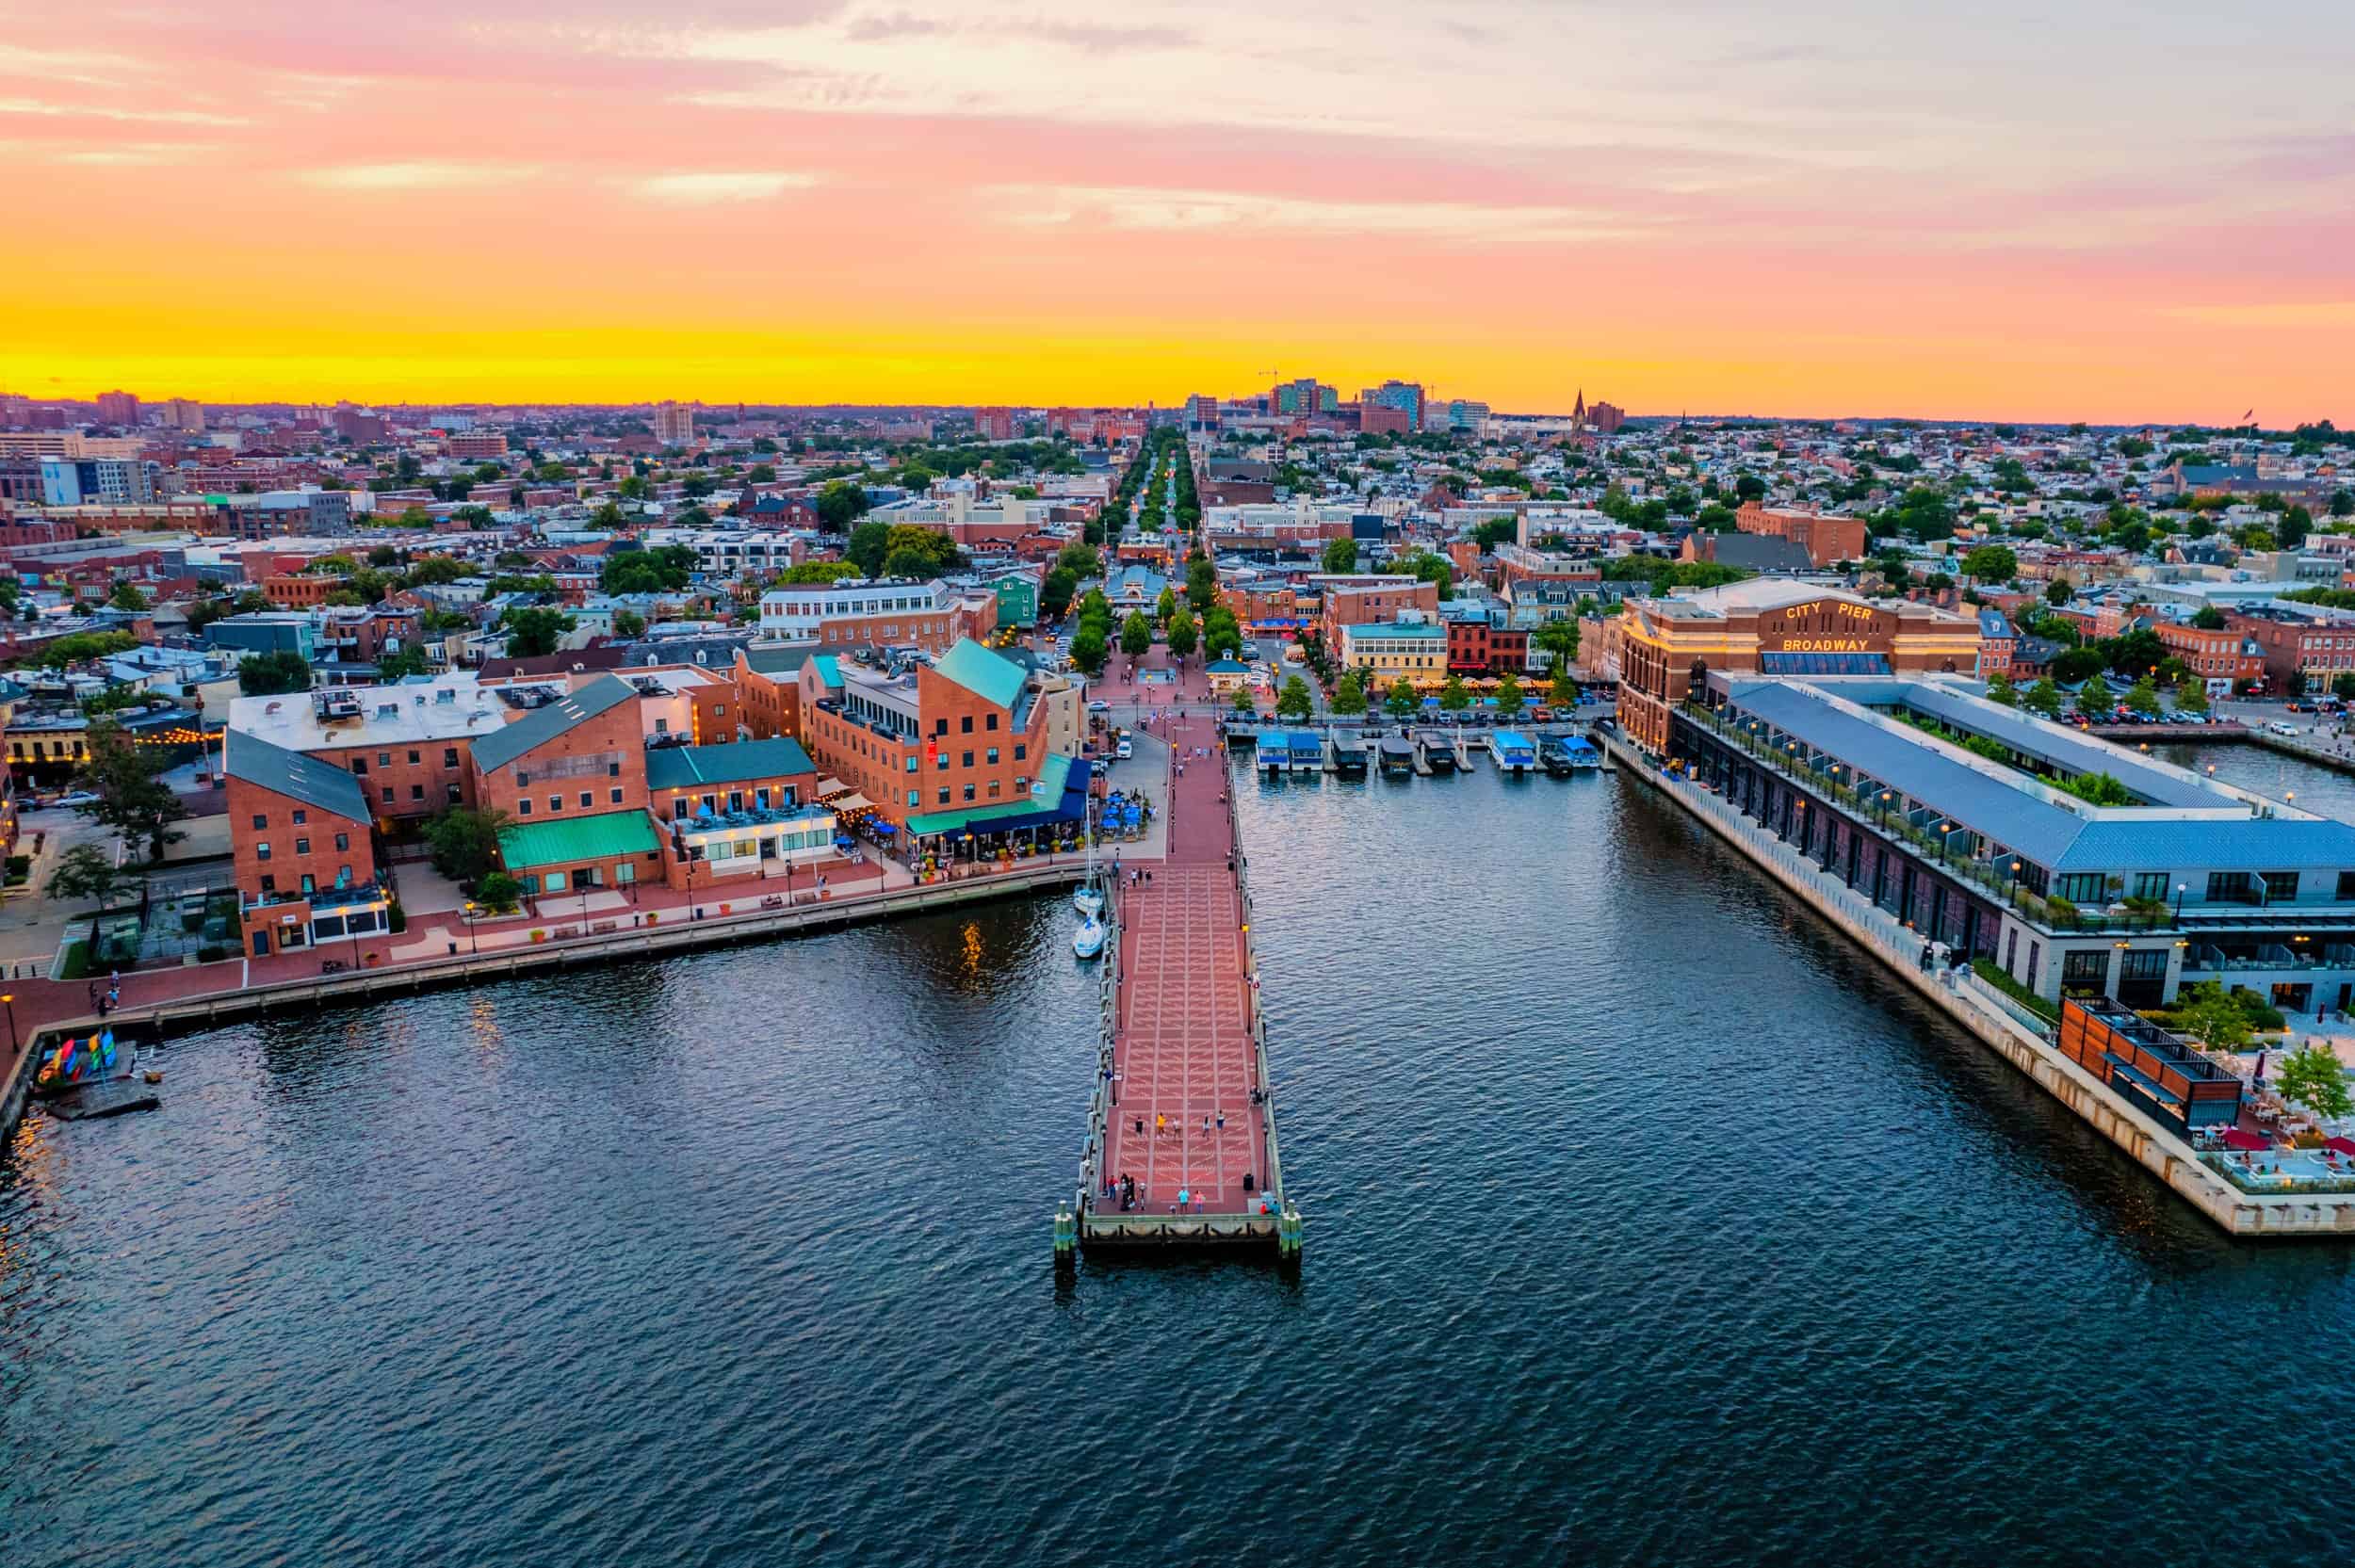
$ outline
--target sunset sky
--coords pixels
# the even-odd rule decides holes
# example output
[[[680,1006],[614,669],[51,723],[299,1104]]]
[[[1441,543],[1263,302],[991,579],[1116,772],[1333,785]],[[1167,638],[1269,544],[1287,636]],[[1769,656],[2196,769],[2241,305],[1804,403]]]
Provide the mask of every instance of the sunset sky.
[[[1167,402],[1313,373],[1349,394],[1392,374],[1512,411],[1565,410],[1579,388],[1635,411],[2226,421],[2355,415],[2355,7],[2294,0],[2249,13],[2161,0],[1937,8],[1834,0],[1321,5],[774,0],[335,3],[239,0],[206,7],[0,2],[0,144],[17,220],[0,258],[0,391],[84,398],[105,387],[217,399]]]

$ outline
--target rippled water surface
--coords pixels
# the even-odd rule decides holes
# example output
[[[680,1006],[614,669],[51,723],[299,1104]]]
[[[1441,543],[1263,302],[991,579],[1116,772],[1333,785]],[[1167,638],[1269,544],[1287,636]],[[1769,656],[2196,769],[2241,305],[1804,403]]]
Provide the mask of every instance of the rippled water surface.
[[[2298,1561],[2347,1544],[2355,1510],[2349,1253],[2235,1246],[1681,817],[1619,777],[1503,782],[1486,772],[1454,780],[1243,785],[1289,1184],[1309,1219],[1305,1266],[1088,1263],[1058,1284],[1048,1224],[1080,1145],[1095,1001],[1059,900],[230,1028],[172,1042],[162,1113],[84,1126],[28,1125],[0,1176],[0,1537],[11,1564],[1801,1561],[2191,1560],[2209,1543]]]

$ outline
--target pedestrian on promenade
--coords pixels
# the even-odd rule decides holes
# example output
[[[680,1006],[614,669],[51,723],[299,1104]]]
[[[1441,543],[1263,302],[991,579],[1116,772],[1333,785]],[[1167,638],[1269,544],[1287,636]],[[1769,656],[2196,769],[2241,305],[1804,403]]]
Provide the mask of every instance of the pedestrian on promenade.
[[[1225,1114],[1222,1107],[1217,1110],[1216,1122],[1218,1129],[1223,1131],[1225,1126]]]

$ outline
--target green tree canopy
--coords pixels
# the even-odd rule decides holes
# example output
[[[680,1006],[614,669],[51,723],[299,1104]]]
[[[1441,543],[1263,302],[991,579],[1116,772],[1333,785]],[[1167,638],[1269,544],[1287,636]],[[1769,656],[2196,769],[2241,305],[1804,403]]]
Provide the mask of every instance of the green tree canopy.
[[[1962,564],[1964,574],[1974,581],[1989,583],[2007,583],[2018,574],[2018,558],[2014,551],[2003,545],[1986,544],[1973,549],[1965,557]]]
[[[73,808],[112,829],[130,844],[146,843],[151,860],[160,859],[169,844],[184,836],[170,828],[187,815],[186,807],[157,775],[169,760],[163,749],[141,749],[115,720],[102,718],[91,722],[85,735],[86,759],[74,777],[75,785],[96,798]]]
[[[1276,706],[1277,716],[1296,721],[1307,719],[1313,710],[1313,697],[1305,680],[1300,675],[1291,675],[1286,678],[1278,693]]]
[[[432,865],[442,876],[460,883],[474,884],[498,865],[498,831],[509,823],[506,814],[495,809],[476,810],[454,805],[429,819],[422,832]]]
[[[1384,697],[1384,708],[1391,717],[1403,719],[1411,716],[1419,705],[1419,696],[1411,683],[1402,677],[1393,682]]]
[[[1199,641],[1199,626],[1190,611],[1178,608],[1170,616],[1165,636],[1168,648],[1174,656],[1181,661],[1194,652]]]
[[[1450,675],[1439,692],[1439,703],[1442,709],[1454,713],[1459,713],[1469,708],[1471,703],[1471,696],[1461,676]]]
[[[1355,539],[1342,538],[1329,541],[1324,544],[1322,554],[1322,567],[1326,574],[1349,574],[1356,570],[1357,547]]]
[[[1361,715],[1367,711],[1368,702],[1361,674],[1355,670],[1342,672],[1336,684],[1330,702],[1331,711],[1338,716],[1352,717]]]
[[[1142,611],[1132,611],[1122,623],[1120,640],[1122,651],[1132,658],[1140,657],[1149,650],[1153,641],[1152,625]]]
[[[2318,1117],[2334,1119],[2349,1115],[2351,1107],[2346,1071],[2333,1051],[2317,1043],[2291,1053],[2275,1072],[2275,1083],[2284,1098],[2305,1106]]]
[[[1516,675],[1509,671],[1502,678],[1495,695],[1499,714],[1507,719],[1518,717],[1525,705],[1525,698],[1520,683]]]
[[[267,696],[310,691],[313,682],[313,667],[298,654],[288,650],[244,656],[238,664],[239,691],[248,696]]]
[[[558,609],[544,606],[512,607],[506,612],[505,622],[509,636],[506,650],[508,656],[513,658],[544,656],[557,652],[564,633],[574,625],[573,618]]]

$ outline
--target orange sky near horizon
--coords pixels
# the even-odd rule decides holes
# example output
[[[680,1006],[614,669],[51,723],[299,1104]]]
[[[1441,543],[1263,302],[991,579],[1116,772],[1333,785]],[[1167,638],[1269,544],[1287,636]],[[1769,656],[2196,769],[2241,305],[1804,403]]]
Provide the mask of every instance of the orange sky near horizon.
[[[106,387],[215,400],[1164,403],[1312,374],[1350,394],[1391,375],[1509,411],[1566,410],[1580,389],[1638,412],[2214,422],[2355,417],[2347,374],[2355,328],[2355,137],[2347,134],[2354,27],[2339,8],[2298,6],[2312,49],[2217,37],[2217,16],[2152,16],[2105,0],[2045,24],[2038,49],[1845,0],[1807,0],[1766,17],[1708,0],[1628,16],[1555,3],[1367,4],[1308,18],[1220,4],[867,5],[858,0],[697,0],[658,20],[615,0],[538,0],[488,14],[444,0],[370,8],[234,0],[223,10],[26,12],[0,35],[0,138],[27,225],[1,259],[0,391],[84,398]]]

